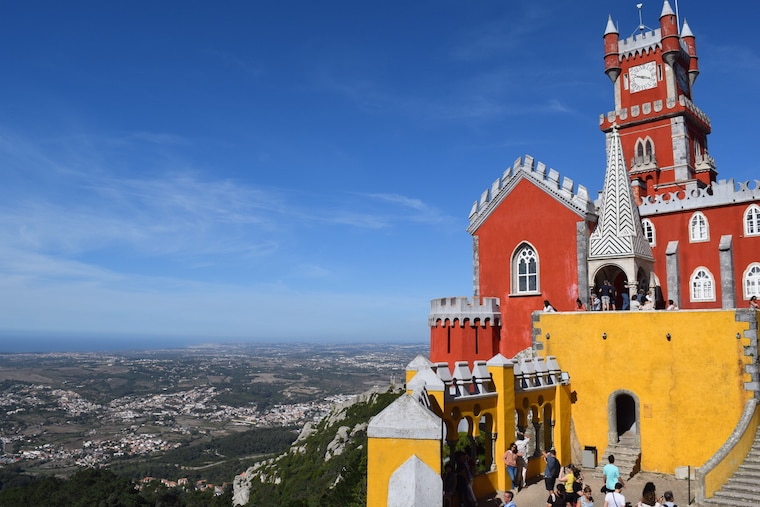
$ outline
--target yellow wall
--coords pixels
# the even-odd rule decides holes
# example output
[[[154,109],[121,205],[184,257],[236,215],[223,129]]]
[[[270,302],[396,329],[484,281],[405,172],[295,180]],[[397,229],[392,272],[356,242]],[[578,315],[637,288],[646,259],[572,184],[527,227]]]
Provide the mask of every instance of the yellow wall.
[[[572,406],[572,417],[581,446],[594,446],[602,454],[608,445],[608,402],[615,391],[624,390],[635,396],[639,403],[639,430],[642,448],[642,470],[673,473],[677,466],[700,466],[721,447],[737,424],[745,403],[752,395],[743,385],[752,379],[744,372],[751,359],[744,355],[744,347],[751,345],[744,335],[750,323],[736,321],[734,311],[712,310],[713,311],[535,313],[535,341],[544,347],[538,354],[556,356],[562,370],[570,373],[572,389],[577,399]]]
[[[367,505],[387,506],[389,482],[392,474],[405,462],[412,456],[416,456],[440,475],[442,473],[441,466],[441,440],[398,439],[384,438],[368,438],[367,490]]]

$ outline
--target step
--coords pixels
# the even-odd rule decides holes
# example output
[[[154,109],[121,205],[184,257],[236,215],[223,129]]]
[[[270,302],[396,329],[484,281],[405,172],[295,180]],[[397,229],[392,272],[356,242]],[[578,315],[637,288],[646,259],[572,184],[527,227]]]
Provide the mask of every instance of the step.
[[[723,505],[751,505],[756,506],[760,505],[760,494],[747,495],[746,493],[740,492],[734,493],[730,491],[719,490],[712,498],[705,500],[705,503],[709,503]]]

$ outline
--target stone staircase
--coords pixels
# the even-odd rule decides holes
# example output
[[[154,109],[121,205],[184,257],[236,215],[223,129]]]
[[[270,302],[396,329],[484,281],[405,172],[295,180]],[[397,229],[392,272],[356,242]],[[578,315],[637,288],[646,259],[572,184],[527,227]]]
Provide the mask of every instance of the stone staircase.
[[[707,506],[737,507],[760,506],[760,428],[756,433],[753,445],[748,455],[733,475],[713,497],[703,501],[702,505]]]
[[[631,477],[640,471],[641,451],[636,439],[635,435],[623,434],[617,443],[608,445],[603,455],[598,458],[598,465],[594,470],[593,476],[604,481],[603,468],[608,462],[608,457],[610,454],[615,456],[615,464],[619,469],[621,478],[625,483]]]

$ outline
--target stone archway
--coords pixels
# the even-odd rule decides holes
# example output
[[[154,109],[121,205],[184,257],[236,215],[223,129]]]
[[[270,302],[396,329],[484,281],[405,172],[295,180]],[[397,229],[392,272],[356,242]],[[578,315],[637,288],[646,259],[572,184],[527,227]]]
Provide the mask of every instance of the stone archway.
[[[636,445],[640,445],[640,433],[639,429],[640,421],[640,405],[638,397],[632,392],[624,390],[619,390],[611,394],[608,401],[608,412],[609,444],[617,444],[623,438]]]
[[[605,280],[609,281],[614,288],[615,294],[612,304],[612,308],[618,310],[622,309],[623,303],[623,293],[629,292],[628,283],[628,277],[625,272],[620,266],[613,264],[608,264],[599,268],[594,275],[594,284],[591,290],[599,296],[599,290],[602,286]]]

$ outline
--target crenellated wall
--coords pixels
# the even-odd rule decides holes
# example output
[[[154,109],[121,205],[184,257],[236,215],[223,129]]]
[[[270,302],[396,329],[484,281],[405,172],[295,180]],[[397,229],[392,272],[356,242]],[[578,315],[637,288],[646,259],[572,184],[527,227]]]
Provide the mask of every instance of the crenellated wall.
[[[628,38],[622,39],[618,42],[618,49],[621,59],[639,56],[649,53],[653,51],[662,49],[662,38],[660,28],[654,30],[635,34]]]
[[[687,192],[679,191],[644,197],[639,207],[639,212],[642,217],[646,217],[659,214],[684,210],[697,210],[711,207],[760,201],[760,180],[736,182],[732,179],[720,180],[705,188],[696,188]]]
[[[493,325],[499,325],[501,318],[499,306],[499,299],[492,297],[477,298],[457,297],[448,297],[446,298],[438,298],[431,300],[431,308],[428,319],[430,326],[436,326],[440,322],[459,320],[462,321],[469,320],[473,321],[478,319],[482,322],[490,321]]]
[[[452,369],[457,361],[465,361],[486,360],[498,353],[501,330],[501,314],[498,298],[489,297],[481,298],[451,297],[431,300],[431,310],[429,315],[430,337],[430,357],[433,362],[448,362]]]
[[[495,180],[491,187],[482,193],[480,199],[473,204],[469,216],[470,224],[467,231],[472,234],[481,225],[502,200],[506,197],[522,178],[527,178],[545,189],[567,206],[581,214],[594,213],[594,208],[587,189],[581,185],[576,186],[573,180],[567,177],[561,178],[559,173],[555,170],[547,167],[541,162],[536,162],[529,154],[514,161],[512,166],[507,168],[499,179]]]

